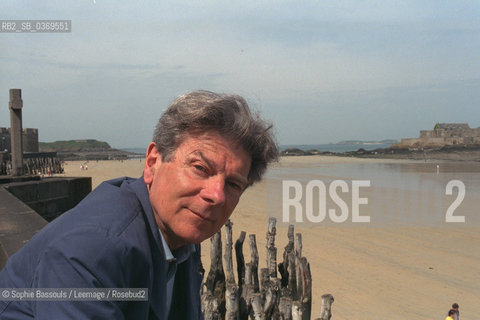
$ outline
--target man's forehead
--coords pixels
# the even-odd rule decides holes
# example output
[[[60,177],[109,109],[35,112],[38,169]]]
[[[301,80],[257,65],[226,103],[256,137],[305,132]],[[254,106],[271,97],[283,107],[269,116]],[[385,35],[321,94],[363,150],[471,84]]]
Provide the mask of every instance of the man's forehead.
[[[187,143],[193,146],[197,146],[199,147],[208,145],[210,143],[216,144],[225,145],[226,148],[235,152],[241,150],[247,154],[248,153],[243,146],[233,139],[227,136],[222,135],[221,133],[215,130],[212,129],[208,130],[191,130],[185,133],[181,138],[177,148]],[[198,149],[203,149],[202,147]]]

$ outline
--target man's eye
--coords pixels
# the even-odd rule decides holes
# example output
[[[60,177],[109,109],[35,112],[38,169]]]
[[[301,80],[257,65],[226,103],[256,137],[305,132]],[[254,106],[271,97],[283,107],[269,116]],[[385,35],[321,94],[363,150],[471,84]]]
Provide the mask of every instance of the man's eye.
[[[239,184],[232,182],[227,183],[233,188],[236,190],[237,190],[241,191],[242,189],[242,188]]]
[[[204,167],[200,165],[194,165],[194,168],[198,171],[203,172],[201,173],[206,173],[207,171],[208,170]]]

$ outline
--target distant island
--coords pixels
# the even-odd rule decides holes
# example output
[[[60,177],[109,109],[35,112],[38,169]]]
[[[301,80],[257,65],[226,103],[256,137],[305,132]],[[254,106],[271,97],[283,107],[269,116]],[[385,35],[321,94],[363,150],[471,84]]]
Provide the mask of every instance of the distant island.
[[[440,160],[471,161],[480,161],[480,128],[471,129],[467,123],[437,123],[432,130],[421,130],[419,138],[409,138],[401,139],[400,143],[394,140],[370,141],[348,140],[329,145],[340,145],[344,144],[353,145],[357,145],[361,147],[354,151],[337,152],[329,151],[322,151],[315,149],[310,149],[306,150],[294,147],[286,148],[282,151],[282,156],[317,155],[327,155],[378,158],[407,159],[422,160],[426,161],[431,159]],[[390,147],[374,149],[370,146],[383,143],[390,144]]]
[[[107,142],[100,141],[93,139],[87,139],[85,140],[67,140],[51,142],[39,142],[39,148],[41,152],[81,152],[100,151],[104,151],[113,150]]]
[[[344,145],[350,144],[367,145],[388,144],[394,144],[399,142],[396,140],[390,139],[386,139],[388,140],[374,141],[370,141],[354,140],[350,140],[342,141],[335,143],[331,143],[329,144]]]
[[[352,151],[355,151],[361,148],[368,150],[371,150],[377,148],[385,148],[389,147],[393,144],[398,142],[397,140],[389,139],[378,141],[368,140],[370,141],[356,140],[346,140],[335,143],[331,142],[327,144],[312,144],[304,145],[300,144],[294,145],[279,145],[283,155],[291,155],[314,154],[328,154],[330,153],[339,154]]]
[[[40,152],[56,152],[59,158],[65,160],[117,160],[130,158],[138,156],[135,153],[122,150],[114,149],[106,142],[93,139],[83,139],[81,140],[66,140],[51,142],[39,142],[39,146]]]

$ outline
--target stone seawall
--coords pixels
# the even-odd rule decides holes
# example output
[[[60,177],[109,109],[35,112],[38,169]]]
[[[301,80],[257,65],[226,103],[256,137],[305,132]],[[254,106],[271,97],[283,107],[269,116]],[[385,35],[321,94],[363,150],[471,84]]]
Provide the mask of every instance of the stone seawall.
[[[38,180],[20,182],[20,179],[6,183],[0,185],[0,270],[4,266],[8,258],[18,250],[50,221],[72,208],[86,196],[91,190],[91,177],[73,178],[67,178],[49,178]],[[7,182],[5,177],[2,181]]]

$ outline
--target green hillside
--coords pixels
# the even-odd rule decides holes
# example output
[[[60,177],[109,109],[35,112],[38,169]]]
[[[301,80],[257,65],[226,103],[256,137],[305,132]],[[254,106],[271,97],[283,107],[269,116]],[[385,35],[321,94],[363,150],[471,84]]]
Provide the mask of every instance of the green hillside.
[[[39,147],[41,152],[70,152],[93,151],[102,151],[111,150],[110,145],[106,142],[96,140],[92,139],[87,139],[85,140],[70,140],[66,141],[44,142],[39,142]]]

